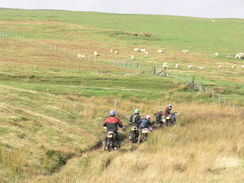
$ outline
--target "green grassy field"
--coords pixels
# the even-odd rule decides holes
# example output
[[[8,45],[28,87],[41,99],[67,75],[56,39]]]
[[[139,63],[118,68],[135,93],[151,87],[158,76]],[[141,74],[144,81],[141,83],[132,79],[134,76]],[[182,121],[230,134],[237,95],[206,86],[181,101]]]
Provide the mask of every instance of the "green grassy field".
[[[42,183],[59,182],[148,182],[243,182],[244,162],[243,126],[244,86],[244,70],[240,67],[244,64],[244,60],[226,56],[243,52],[244,28],[243,19],[215,19],[215,23],[209,19],[185,17],[153,15],[131,15],[85,12],[30,10],[0,9],[0,32],[12,36],[0,37],[0,98],[0,177],[2,182],[38,182]],[[173,104],[173,110],[181,111],[178,116],[178,125],[172,128],[156,129],[149,137],[149,141],[142,144],[131,144],[126,137],[130,129],[128,119],[136,108],[141,109],[141,116],[152,115],[160,109],[164,110],[169,102]],[[101,151],[100,144],[105,132],[101,124],[111,109],[115,109],[118,116],[127,127],[120,131],[123,139],[121,150],[109,153]],[[165,61],[170,65],[166,72],[172,77],[156,76],[152,74],[153,66],[159,72]],[[207,91],[200,93],[192,90],[184,83],[189,83],[194,78],[196,83],[201,83]],[[218,104],[218,99],[211,97],[212,90],[239,108],[234,108],[226,103]],[[135,60],[130,60],[132,54],[140,65],[140,68],[118,66],[113,62],[118,61],[128,64],[135,65]],[[146,48],[149,54],[134,52],[132,48]],[[78,53],[86,55],[86,59],[82,60],[77,58]],[[118,55],[111,53],[109,49],[120,50]],[[53,46],[64,48],[67,52],[56,50]],[[97,59],[93,55],[94,50],[101,54]],[[156,51],[161,48],[165,51],[161,55]],[[182,49],[190,49],[189,53],[183,54]],[[195,65],[192,70],[187,69],[188,65]],[[225,69],[218,69],[218,65],[224,65]],[[175,63],[179,63],[179,69],[174,68]],[[203,66],[205,70],[199,70],[197,66]],[[235,69],[230,68],[234,64],[238,64]],[[215,51],[220,56],[214,56]],[[42,47],[40,43],[48,45]]]

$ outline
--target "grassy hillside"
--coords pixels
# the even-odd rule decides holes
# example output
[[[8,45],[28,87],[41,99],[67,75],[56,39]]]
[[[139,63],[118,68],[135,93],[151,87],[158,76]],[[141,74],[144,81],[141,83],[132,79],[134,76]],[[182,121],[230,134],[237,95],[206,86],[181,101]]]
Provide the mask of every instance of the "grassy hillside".
[[[234,99],[234,104],[243,105],[243,100],[239,101],[240,95],[244,95],[243,82],[243,70],[241,67],[243,60],[233,58],[235,54],[243,51],[243,30],[243,19],[216,19],[214,23],[209,19],[185,17],[168,16],[150,15],[128,15],[85,12],[49,11],[0,9],[1,21],[0,28],[1,32],[6,33],[46,44],[63,48],[77,54],[81,53],[93,58],[93,51],[98,51],[100,55],[100,59],[107,60],[119,59],[126,63],[131,62],[130,58],[132,54],[140,64],[142,69],[147,70],[154,65],[160,67],[164,62],[168,62],[170,66],[168,71],[175,71],[174,66],[177,62],[181,68],[176,71],[182,74],[187,74],[195,78],[197,83],[202,83],[209,88],[215,89],[229,99]],[[35,54],[36,67],[40,60],[49,59],[51,55],[46,55]],[[147,49],[149,54],[139,53],[132,50],[136,47]],[[119,50],[120,54],[116,55],[110,53],[110,49]],[[166,53],[158,55],[157,51],[161,47]],[[184,49],[190,50],[189,54],[184,54],[180,51]],[[187,69],[188,65],[194,65],[194,70]],[[218,69],[218,65],[222,65],[226,68],[223,70]],[[235,64],[238,67],[234,70],[230,67]],[[199,72],[198,66],[206,68]],[[5,54],[9,55],[12,51],[8,50]],[[219,53],[219,56],[214,56],[215,51]],[[58,65],[58,61],[53,64]],[[78,63],[75,67],[78,69]],[[101,71],[104,68],[100,67]]]
[[[190,80],[194,76],[196,81],[222,95],[241,107],[244,105],[244,82],[243,78],[244,70],[240,67],[244,62],[231,57],[224,57],[243,51],[243,19],[216,19],[214,23],[209,19],[185,17],[150,15],[127,15],[85,12],[78,12],[0,9],[0,32],[18,36],[0,37],[0,91],[1,95],[0,108],[0,172],[1,182],[95,182],[243,182],[244,163],[243,124],[243,111],[234,109],[230,106],[217,104],[215,99],[211,98],[211,90],[203,93],[196,93],[176,77],[180,75]],[[173,104],[173,110],[179,111],[177,127],[156,129],[145,144],[132,144],[126,138],[130,128],[128,120],[135,108],[140,108],[142,117],[148,114],[152,115],[160,109],[164,110],[169,102]],[[111,109],[115,109],[126,128],[120,131],[123,139],[122,148],[116,152],[109,153],[101,151],[100,144],[105,132],[101,125]],[[156,76],[148,73],[154,65],[158,69],[164,62],[168,62],[170,66],[166,73],[175,74],[176,79]],[[139,68],[115,66],[114,60],[133,65],[136,61],[130,59],[131,54],[135,56],[141,67]],[[149,54],[134,52],[135,47],[146,48]],[[70,50],[72,54],[57,51],[52,45]],[[86,59],[82,60],[77,58],[78,53],[86,55]],[[110,53],[110,49],[119,49],[119,55]],[[190,53],[182,54],[181,49],[189,49]],[[97,58],[92,55],[95,50],[101,55]],[[224,65],[226,69],[218,70],[217,65]],[[195,65],[191,71],[187,69],[187,65]],[[52,46],[42,47],[38,43],[44,43]],[[163,54],[156,53],[161,48],[165,50]],[[205,70],[198,70],[197,66],[204,66]],[[237,69],[231,69],[232,64],[237,64]],[[214,52],[219,52],[221,56],[215,57]],[[179,63],[179,69],[174,68],[175,63]],[[23,41],[17,38],[27,39],[31,41]],[[32,44],[35,40],[38,44]]]

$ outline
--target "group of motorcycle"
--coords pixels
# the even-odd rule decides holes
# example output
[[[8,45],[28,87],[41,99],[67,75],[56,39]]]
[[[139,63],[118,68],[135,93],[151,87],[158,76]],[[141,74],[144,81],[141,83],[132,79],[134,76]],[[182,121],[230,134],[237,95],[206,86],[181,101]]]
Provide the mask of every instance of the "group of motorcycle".
[[[147,128],[142,128],[144,129],[140,130],[135,126],[132,126],[131,129],[129,136],[129,138],[132,142],[133,143],[138,143],[146,141],[148,137],[148,135],[151,131],[151,130]],[[172,112],[174,113],[170,113],[172,114],[168,116],[164,118],[163,118],[160,124],[160,127],[165,126],[172,126],[176,124],[176,113],[179,113],[177,112]],[[152,123],[156,123],[155,121]]]
[[[148,135],[151,131],[152,130],[147,128],[139,129],[135,126],[132,126],[128,137],[131,142],[132,140],[132,143],[140,143],[146,141],[148,137]],[[103,149],[109,151],[113,150],[117,150],[119,148],[117,143],[116,140],[116,134],[112,131],[107,131],[105,137],[105,149]],[[170,115],[163,118],[160,124],[160,127],[165,126],[172,126],[176,124],[176,113],[179,113],[177,112],[172,112]],[[156,123],[155,121],[151,123],[153,124]]]

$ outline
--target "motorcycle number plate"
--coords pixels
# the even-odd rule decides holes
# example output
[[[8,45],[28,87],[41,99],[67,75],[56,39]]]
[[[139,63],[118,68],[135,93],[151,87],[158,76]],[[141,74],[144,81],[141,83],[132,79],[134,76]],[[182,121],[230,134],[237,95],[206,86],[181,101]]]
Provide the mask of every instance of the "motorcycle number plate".
[[[148,130],[147,129],[143,129],[142,132],[143,133],[148,133]]]
[[[112,134],[108,134],[107,137],[108,138],[112,138]]]

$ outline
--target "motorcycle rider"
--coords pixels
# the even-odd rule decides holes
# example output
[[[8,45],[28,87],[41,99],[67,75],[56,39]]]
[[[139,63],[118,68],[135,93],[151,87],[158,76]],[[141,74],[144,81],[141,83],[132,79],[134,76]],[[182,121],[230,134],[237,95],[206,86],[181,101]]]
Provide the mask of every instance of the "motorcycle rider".
[[[168,106],[165,110],[165,119],[168,115],[169,117],[171,113],[170,113],[172,108],[172,104],[168,104]],[[168,126],[168,122],[166,119],[166,126]]]
[[[119,118],[115,117],[116,113],[114,110],[110,110],[109,115],[111,116],[107,118],[103,121],[102,125],[105,127],[106,127],[107,131],[113,131],[116,135],[116,145],[119,149],[120,148],[121,138],[120,140],[120,135],[118,131],[118,127],[123,128],[124,126],[122,122],[121,122]],[[106,136],[103,141],[103,149],[105,148],[106,142]]]
[[[156,123],[161,125],[159,126],[162,126],[162,114],[163,116],[162,110],[157,111],[159,112],[154,113],[154,115],[156,118]]]
[[[129,120],[132,125],[133,126],[137,127],[138,131],[133,131],[133,132],[131,131],[128,137],[130,139],[132,139],[133,133],[135,133],[135,138],[137,139],[139,135],[139,127],[141,122],[141,118],[139,112],[140,114],[140,109],[135,109],[134,114],[131,115]]]
[[[147,128],[151,131],[152,131],[152,127],[151,126],[156,122],[150,122],[151,118],[152,118],[151,115],[146,115],[146,118],[141,119],[141,123],[139,129],[140,133],[139,134],[138,140],[139,138],[138,143],[141,141],[141,132],[143,128]]]
[[[132,114],[129,121],[132,123],[132,126],[136,126],[139,130],[139,127],[141,122],[141,118],[139,112],[140,114],[140,109],[135,109],[134,114]]]
[[[165,110],[165,117],[169,116],[170,114],[170,112],[172,108],[172,104],[169,104],[167,108]]]

